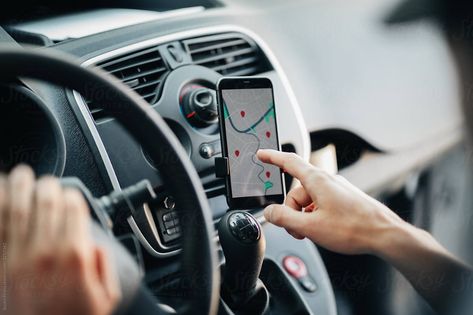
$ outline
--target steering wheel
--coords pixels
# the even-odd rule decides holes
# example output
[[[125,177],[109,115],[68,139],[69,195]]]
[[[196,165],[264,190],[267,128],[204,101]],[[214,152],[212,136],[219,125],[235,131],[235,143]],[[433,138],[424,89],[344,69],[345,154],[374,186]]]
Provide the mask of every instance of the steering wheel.
[[[175,199],[182,228],[181,244],[183,249],[180,255],[183,278],[189,291],[181,308],[177,310],[179,314],[216,314],[218,309],[219,289],[220,284],[215,245],[213,239],[213,222],[207,199],[198,175],[184,149],[171,130],[157,112],[137,94],[131,90],[116,78],[99,69],[83,68],[71,58],[52,51],[27,50],[19,48],[2,47],[0,51],[0,83],[14,82],[20,77],[40,80],[77,91],[86,98],[104,105],[108,115],[114,117],[144,149],[156,163],[166,188]]]

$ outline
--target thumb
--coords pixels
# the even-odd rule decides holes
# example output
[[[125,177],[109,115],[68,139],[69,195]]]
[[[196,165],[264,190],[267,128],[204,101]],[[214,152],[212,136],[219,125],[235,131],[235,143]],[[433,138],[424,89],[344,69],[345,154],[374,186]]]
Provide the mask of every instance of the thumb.
[[[305,226],[308,222],[308,217],[310,214],[299,211],[284,205],[270,205],[264,210],[264,215],[267,221],[277,226],[285,228],[294,232],[298,234],[303,234],[302,231],[305,230]]]

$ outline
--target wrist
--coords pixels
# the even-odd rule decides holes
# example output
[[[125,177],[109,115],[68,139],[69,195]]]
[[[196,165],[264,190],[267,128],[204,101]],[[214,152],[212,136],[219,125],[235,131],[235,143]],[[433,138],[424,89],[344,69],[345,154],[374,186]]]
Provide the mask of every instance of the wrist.
[[[400,258],[408,256],[410,252],[415,253],[428,253],[438,255],[448,255],[448,253],[433,237],[430,233],[411,224],[403,220],[397,222],[386,228],[381,234],[374,247],[373,254],[387,261],[392,263]]]
[[[368,249],[369,253],[384,259],[386,259],[401,243],[410,242],[415,238],[416,228],[407,222],[403,220],[388,208],[385,208],[381,214],[381,218],[378,218],[376,223],[370,234],[370,240],[368,244]]]

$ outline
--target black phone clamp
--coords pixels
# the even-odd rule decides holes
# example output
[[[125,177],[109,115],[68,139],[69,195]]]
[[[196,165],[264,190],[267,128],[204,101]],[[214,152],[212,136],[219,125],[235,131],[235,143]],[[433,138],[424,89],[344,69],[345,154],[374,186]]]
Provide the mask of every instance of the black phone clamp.
[[[229,177],[229,167],[228,158],[226,157],[216,157],[215,160],[215,174],[217,178],[226,178],[228,175]]]

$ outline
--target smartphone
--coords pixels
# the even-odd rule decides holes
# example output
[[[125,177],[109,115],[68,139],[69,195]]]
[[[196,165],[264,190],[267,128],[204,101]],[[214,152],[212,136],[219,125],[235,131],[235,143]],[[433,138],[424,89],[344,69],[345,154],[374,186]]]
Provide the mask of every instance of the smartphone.
[[[248,209],[262,207],[272,203],[283,203],[285,196],[284,175],[280,168],[270,164],[263,163],[257,158],[256,153],[259,149],[269,149],[280,150],[277,125],[276,110],[272,83],[268,78],[248,77],[236,77],[234,78],[222,78],[217,85],[220,131],[223,157],[227,158],[229,171],[226,179],[227,201],[230,209]]]

